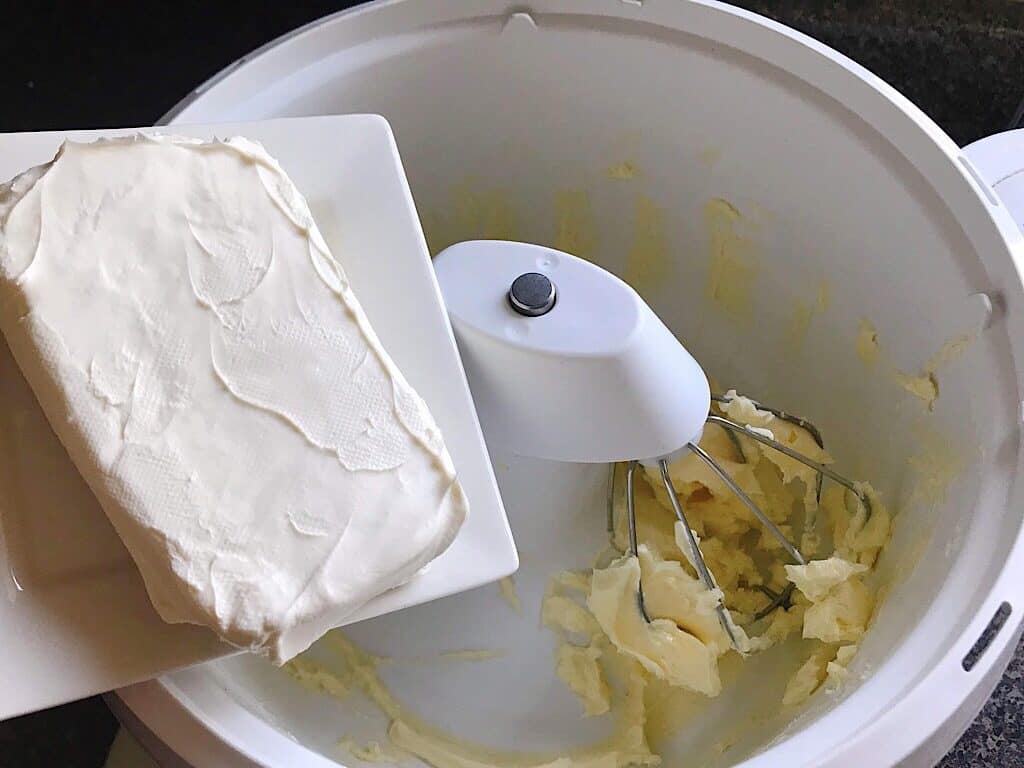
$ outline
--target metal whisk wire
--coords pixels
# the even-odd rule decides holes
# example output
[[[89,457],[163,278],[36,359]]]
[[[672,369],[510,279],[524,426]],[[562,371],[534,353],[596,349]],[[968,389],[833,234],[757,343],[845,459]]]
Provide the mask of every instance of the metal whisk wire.
[[[870,498],[851,481],[822,464],[813,460],[801,453],[749,427],[713,414],[708,414],[707,423],[716,424],[736,433],[740,433],[754,440],[774,449],[816,471],[819,478],[826,477],[845,487],[849,491],[853,493],[864,506],[868,519],[872,513]]]
[[[742,458],[743,452],[737,436],[742,434],[795,460],[814,470],[817,475],[816,494],[820,502],[823,477],[831,479],[855,495],[865,509],[866,519],[870,519],[872,512],[870,498],[853,482],[822,464],[754,429],[710,412],[705,422],[724,428],[736,445]],[[749,496],[719,463],[694,441],[685,447],[715,473],[779,543],[794,562],[800,565],[807,564],[804,556],[775,523]],[[661,480],[677,520],[682,524],[687,540],[691,562],[699,578],[708,590],[717,589],[717,584],[706,562],[674,487],[666,458],[657,461]],[[635,475],[640,463],[633,459],[626,466],[626,507],[628,542],[628,556],[639,557],[635,503]],[[755,402],[756,407],[807,431],[820,448],[824,448],[820,432],[807,420]],[[755,620],[762,618],[777,608],[789,603],[794,587],[790,584],[779,594],[766,587],[758,588],[771,599],[769,605],[753,616]],[[716,609],[721,624],[734,648],[739,646],[732,620],[724,602],[720,601]],[[608,494],[608,532],[614,534],[615,465],[612,465]],[[646,606],[641,578],[638,584],[637,600],[642,615],[647,622],[652,621]],[[712,394],[712,401],[727,405],[733,399],[724,395]]]
[[[658,462],[662,481],[669,498],[675,514],[684,529],[690,549],[692,563],[705,587],[709,590],[717,589],[717,584],[705,561],[696,538],[689,524],[677,495],[669,473],[667,460],[663,459]],[[723,600],[720,600],[716,608],[718,619],[734,647],[738,647],[738,642],[733,629],[733,624]],[[690,443],[690,449],[697,447]]]
[[[814,424],[801,417],[792,415],[785,411],[751,400],[752,404],[759,410],[767,412],[780,419],[803,429],[811,436],[820,449],[824,449],[824,443],[822,435]],[[734,400],[731,396],[712,393],[711,397],[712,401],[726,406]],[[745,463],[745,459],[742,448],[735,432],[727,430],[727,434],[734,444],[738,453]],[[823,477],[819,473],[816,484],[816,498],[820,503],[823,481]]]
[[[634,558],[638,558],[638,543],[635,510],[635,474],[639,463],[635,460],[628,463],[626,473],[626,495],[628,540],[629,554]],[[647,611],[641,579],[638,583],[637,598],[640,611],[644,619],[650,624],[651,619]]]

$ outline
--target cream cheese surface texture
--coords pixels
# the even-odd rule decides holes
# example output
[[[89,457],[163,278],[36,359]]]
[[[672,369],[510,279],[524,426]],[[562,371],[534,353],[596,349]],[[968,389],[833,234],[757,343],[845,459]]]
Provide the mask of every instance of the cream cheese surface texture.
[[[0,327],[47,417],[140,568],[151,602],[165,621],[207,625],[232,644],[284,662],[375,596],[406,581],[449,546],[468,511],[442,436],[428,409],[386,353],[294,184],[259,144],[242,138],[209,142],[180,137],[139,135],[87,144],[65,143],[51,163],[28,171],[0,189]]]

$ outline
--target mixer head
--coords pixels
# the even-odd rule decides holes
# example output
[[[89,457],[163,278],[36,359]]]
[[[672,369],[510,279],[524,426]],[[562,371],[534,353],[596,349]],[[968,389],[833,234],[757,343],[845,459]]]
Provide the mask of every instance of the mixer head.
[[[743,457],[741,439],[753,440],[815,470],[818,499],[824,477],[854,493],[870,518],[871,500],[852,481],[777,440],[770,432],[736,422],[711,407],[729,405],[732,395],[712,394],[704,371],[680,342],[632,288],[612,274],[582,259],[543,246],[507,241],[470,241],[451,246],[435,258],[435,269],[479,408],[491,415],[488,434],[521,455],[570,462],[612,464],[609,488],[609,531],[614,526],[615,464],[625,462],[628,555],[638,556],[634,486],[640,464],[656,469],[688,544],[687,559],[709,591],[717,588],[669,474],[669,464],[689,451],[709,467],[776,540],[794,563],[804,565],[805,557],[716,460],[698,445],[707,424],[725,430]],[[820,432],[809,421],[754,402],[757,408],[804,430],[823,448]],[[779,592],[763,589],[771,602],[755,619],[789,603],[793,585]],[[739,647],[735,626],[724,604],[717,607],[720,622],[735,647]],[[641,583],[637,597],[643,617],[649,621]]]

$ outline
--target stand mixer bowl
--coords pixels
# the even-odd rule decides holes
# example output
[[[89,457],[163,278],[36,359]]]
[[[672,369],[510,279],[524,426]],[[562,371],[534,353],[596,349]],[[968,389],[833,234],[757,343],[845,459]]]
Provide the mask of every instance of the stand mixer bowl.
[[[1020,436],[1024,373],[1024,292],[1019,271],[1024,243],[1010,212],[963,151],[914,106],[866,71],[815,41],[751,14],[709,2],[559,0],[414,3],[379,3],[338,15],[265,49],[192,97],[173,114],[174,121],[194,123],[337,111],[382,113],[393,126],[433,254],[466,239],[512,239],[539,243],[582,256],[630,283],[718,382],[816,421],[839,464],[872,481],[896,513],[893,538],[878,565],[888,591],[840,693],[815,696],[794,719],[774,717],[786,672],[780,657],[765,655],[736,675],[734,691],[710,702],[663,751],[665,764],[769,766],[930,765],[944,753],[990,692],[1019,635],[1024,558]],[[465,648],[502,648],[506,656],[485,664],[434,670],[397,665],[386,674],[414,711],[429,713],[439,725],[499,748],[551,749],[600,737],[600,724],[579,720],[575,701],[552,675],[552,642],[535,624],[540,597],[552,571],[586,567],[603,540],[605,467],[521,458],[500,440],[504,414],[477,403],[524,567],[516,580],[525,613],[516,614],[489,588],[359,625],[350,635],[377,653],[398,657]],[[168,702],[255,764],[331,765],[339,735],[379,732],[380,720],[360,718],[358,705],[305,694],[278,672],[240,656],[122,692],[123,701],[161,738],[189,757],[191,744],[166,723]],[[344,223],[326,220],[321,227],[337,253],[344,254]],[[978,654],[971,652],[994,617],[1005,617]]]

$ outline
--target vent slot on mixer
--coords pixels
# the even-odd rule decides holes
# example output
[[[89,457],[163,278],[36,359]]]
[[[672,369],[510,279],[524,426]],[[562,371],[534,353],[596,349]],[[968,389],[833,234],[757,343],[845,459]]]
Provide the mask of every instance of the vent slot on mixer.
[[[1006,623],[1012,611],[1010,603],[1004,601],[998,608],[979,638],[962,661],[962,666],[965,671],[970,671],[976,664]]]

